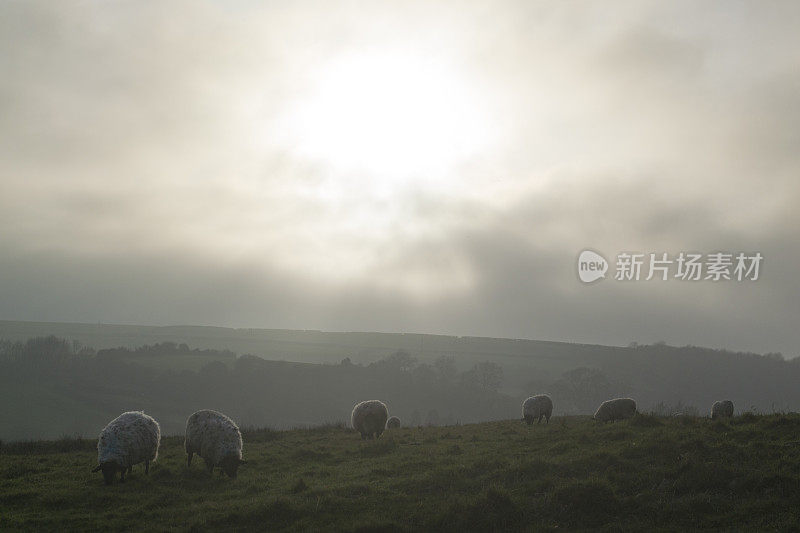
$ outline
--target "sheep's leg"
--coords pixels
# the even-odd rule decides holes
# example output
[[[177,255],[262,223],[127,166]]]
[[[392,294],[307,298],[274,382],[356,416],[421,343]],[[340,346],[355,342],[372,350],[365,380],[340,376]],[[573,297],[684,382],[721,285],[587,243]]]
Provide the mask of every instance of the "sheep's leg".
[[[125,482],[125,475],[127,470],[125,469],[124,468],[121,472],[120,482],[123,483]]]
[[[149,475],[149,469],[150,461],[148,460],[146,461],[145,462],[145,474],[148,475]]]
[[[187,467],[190,467],[194,452],[187,452],[188,455],[187,460]]]

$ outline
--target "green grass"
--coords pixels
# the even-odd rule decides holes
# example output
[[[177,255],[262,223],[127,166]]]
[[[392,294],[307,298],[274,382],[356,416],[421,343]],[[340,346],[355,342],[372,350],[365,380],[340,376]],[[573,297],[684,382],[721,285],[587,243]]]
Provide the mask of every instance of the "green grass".
[[[68,439],[58,441],[3,444],[0,450],[0,530],[239,530],[243,529],[381,531],[432,530],[450,531],[495,530],[685,530],[692,529],[783,530],[795,528],[800,521],[800,414],[745,415],[726,422],[695,418],[659,418],[643,415],[629,421],[600,425],[585,417],[554,418],[549,425],[528,427],[517,420],[434,428],[405,428],[388,432],[378,441],[364,442],[353,431],[334,426],[288,431],[255,430],[245,432],[245,460],[235,481],[216,474],[211,479],[199,462],[187,470],[180,436],[163,438],[159,458],[147,477],[139,465],[126,483],[104,487],[101,475],[89,473],[96,460],[93,441]]]

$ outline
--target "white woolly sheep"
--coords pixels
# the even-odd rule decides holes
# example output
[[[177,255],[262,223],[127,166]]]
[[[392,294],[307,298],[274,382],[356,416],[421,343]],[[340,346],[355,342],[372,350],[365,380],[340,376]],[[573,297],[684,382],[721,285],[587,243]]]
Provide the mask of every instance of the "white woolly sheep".
[[[732,417],[734,413],[734,406],[732,401],[728,400],[714,402],[711,411],[711,418],[714,419],[721,417]]]
[[[362,439],[373,438],[380,437],[386,426],[388,415],[388,410],[385,404],[378,400],[367,400],[356,404],[351,415],[351,424],[354,429],[360,432]]]
[[[636,402],[630,398],[619,398],[605,401],[604,401],[596,411],[593,418],[598,421],[605,422],[632,418],[636,413]]]
[[[523,420],[530,426],[535,420],[539,424],[544,416],[548,424],[552,415],[553,407],[552,399],[547,395],[542,394],[527,398],[523,403],[522,410]]]
[[[145,462],[145,473],[149,474],[149,463],[157,458],[160,441],[160,426],[153,418],[139,411],[131,411],[122,414],[107,424],[100,434],[98,440],[98,464],[91,472],[96,472],[102,470],[105,482],[108,486],[113,483],[117,471],[121,472],[120,481],[124,483],[126,473],[130,473],[133,465]]]
[[[239,465],[247,463],[242,458],[242,450],[243,444],[240,429],[230,418],[223,414],[212,410],[201,410],[194,413],[188,418],[186,427],[185,448],[187,455],[187,467],[191,467],[192,455],[196,453],[203,458],[209,473],[213,473],[213,469],[218,466],[231,478],[236,478]]]
[[[398,416],[392,416],[390,417],[389,417],[386,423],[386,429],[400,428],[401,426],[401,422]]]

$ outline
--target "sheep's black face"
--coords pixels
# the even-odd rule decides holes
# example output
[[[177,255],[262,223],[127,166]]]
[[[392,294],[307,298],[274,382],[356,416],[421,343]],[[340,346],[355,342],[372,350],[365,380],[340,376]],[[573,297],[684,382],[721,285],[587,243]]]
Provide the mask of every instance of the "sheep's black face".
[[[243,462],[237,457],[233,456],[229,456],[222,460],[220,466],[225,474],[234,479],[237,477],[237,473],[239,465]]]
[[[108,462],[100,465],[100,468],[102,471],[104,479],[106,485],[111,485],[115,481],[116,474],[119,469],[118,465],[113,462]]]

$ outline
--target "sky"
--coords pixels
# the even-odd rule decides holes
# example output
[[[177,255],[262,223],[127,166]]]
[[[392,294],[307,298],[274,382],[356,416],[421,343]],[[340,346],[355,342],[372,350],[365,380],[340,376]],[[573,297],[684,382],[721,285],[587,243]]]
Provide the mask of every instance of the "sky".
[[[800,4],[793,2],[489,2],[5,1],[0,9],[0,319],[166,325],[186,324],[349,331],[394,331],[522,338],[620,345],[657,342],[800,355],[799,211],[800,178]],[[676,255],[683,251],[763,254],[756,281],[614,280],[615,258],[622,251]],[[577,257],[584,248],[599,252],[611,264],[605,279],[584,285],[577,276]]]

